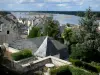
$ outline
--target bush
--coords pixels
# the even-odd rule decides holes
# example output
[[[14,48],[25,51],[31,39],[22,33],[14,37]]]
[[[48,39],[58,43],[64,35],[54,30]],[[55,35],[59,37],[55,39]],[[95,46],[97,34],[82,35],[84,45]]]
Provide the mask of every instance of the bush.
[[[70,62],[72,62],[72,64],[78,67],[81,67],[89,71],[96,72],[97,74],[100,70],[100,67],[94,66],[92,66],[92,65],[85,62],[83,62],[79,60],[73,59],[69,59]]]
[[[99,73],[100,71],[100,63],[94,62],[92,62],[89,64],[95,66]]]
[[[72,75],[96,75],[98,74],[94,73],[82,70],[82,69],[75,67],[69,67],[69,68],[72,73]]]
[[[12,59],[16,61],[26,58],[33,56],[32,55],[32,51],[27,49],[21,51],[20,52],[14,53],[12,55]]]
[[[61,66],[61,67],[53,69],[52,68],[50,72],[51,74],[52,75],[98,75],[96,73],[92,73],[87,71],[85,71],[79,68],[68,66]]]
[[[90,64],[94,66],[100,66],[100,63],[99,63],[92,61]]]
[[[33,75],[43,75],[43,72],[41,71],[36,71],[36,73],[35,71]]]
[[[61,66],[61,67],[56,69],[55,67],[55,69],[51,69],[51,72],[50,70],[51,75],[66,75],[64,74],[68,75],[72,75],[72,74],[69,69],[68,66]]]
[[[76,60],[70,59],[69,60],[71,63],[72,61],[72,64],[79,67],[83,67],[83,63],[79,60],[74,59]]]

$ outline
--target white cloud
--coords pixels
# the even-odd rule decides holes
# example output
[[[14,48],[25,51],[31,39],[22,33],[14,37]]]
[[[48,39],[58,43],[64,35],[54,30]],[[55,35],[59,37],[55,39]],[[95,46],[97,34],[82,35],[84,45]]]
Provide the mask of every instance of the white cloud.
[[[36,1],[34,0],[19,0],[16,2],[21,3],[32,3]]]
[[[81,5],[85,2],[83,1],[88,1],[86,0],[45,0],[43,1],[47,2],[51,3],[49,2],[58,3],[62,3],[67,2],[65,3],[69,2],[73,3],[77,5]],[[63,6],[62,4],[61,6]],[[59,6],[59,5],[58,4],[58,6]]]
[[[30,2],[35,2],[35,0],[0,0],[0,3],[7,4],[15,4],[19,3],[17,4],[24,3],[30,3],[28,2],[32,3]]]
[[[59,7],[63,6],[64,7],[68,5],[66,4],[57,4],[57,6],[61,6]]]
[[[71,2],[73,0],[61,0],[61,2]]]
[[[73,2],[77,5],[83,5],[83,4],[85,0],[73,0]]]
[[[61,0],[43,0],[46,2],[61,2]]]
[[[18,1],[16,0],[0,0],[0,3],[4,3],[2,4],[7,3],[14,3]]]
[[[43,0],[46,2],[71,2],[73,0]]]
[[[44,3],[38,3],[37,6],[39,7],[43,7],[44,5]]]

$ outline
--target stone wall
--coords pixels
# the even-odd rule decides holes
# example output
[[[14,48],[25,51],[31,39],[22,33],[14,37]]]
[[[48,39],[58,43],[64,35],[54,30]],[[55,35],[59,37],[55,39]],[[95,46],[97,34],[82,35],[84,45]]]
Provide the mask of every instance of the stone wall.
[[[24,70],[24,72],[32,71],[36,71],[43,70],[43,68],[46,66],[44,65],[48,63],[52,63],[56,66],[70,65],[71,63],[67,61],[63,60],[60,59],[52,56],[48,56],[48,57],[43,58],[29,63],[25,64],[22,65]]]
[[[7,67],[8,69],[21,73],[23,72],[23,67],[19,64],[18,64],[14,61],[10,60],[6,58],[4,58],[2,64],[2,65]]]
[[[49,57],[41,58],[38,60],[33,60],[33,59],[31,56],[30,58],[19,61],[14,61],[6,59],[4,59],[3,64],[4,65],[9,68],[18,72],[21,73],[25,74],[26,73],[31,73],[36,71],[43,70],[45,66],[45,64],[50,63],[52,63],[56,66],[68,65],[72,64],[70,62],[63,60],[60,59],[52,56],[47,56]]]
[[[42,70],[45,66],[45,64],[50,63],[52,63],[51,59],[47,59],[39,62],[34,63],[34,60],[33,63],[31,63],[27,66],[24,67],[24,72],[33,71],[37,71],[41,69]]]
[[[7,42],[6,38],[7,40],[7,36],[3,34],[1,35],[0,36],[0,45],[1,45],[5,42]]]

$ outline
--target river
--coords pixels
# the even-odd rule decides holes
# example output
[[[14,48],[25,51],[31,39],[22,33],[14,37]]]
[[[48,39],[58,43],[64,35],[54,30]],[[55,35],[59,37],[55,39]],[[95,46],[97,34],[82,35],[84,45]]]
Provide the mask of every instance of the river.
[[[52,15],[53,15],[53,19],[56,20],[58,20],[61,26],[62,25],[67,23],[77,25],[79,24],[80,17],[78,16],[73,15],[61,14],[52,14],[38,13],[34,13],[34,12],[31,14],[28,13],[30,12],[12,12],[13,16],[14,15],[18,18],[22,17],[23,19],[23,17],[26,18],[30,18],[34,17],[32,18],[36,17],[34,16],[45,15],[43,14],[51,16]]]

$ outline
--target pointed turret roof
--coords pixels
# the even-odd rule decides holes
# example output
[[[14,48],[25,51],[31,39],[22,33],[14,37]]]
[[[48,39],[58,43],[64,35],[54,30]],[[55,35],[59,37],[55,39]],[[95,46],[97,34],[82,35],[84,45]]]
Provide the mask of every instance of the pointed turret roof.
[[[58,51],[55,46],[52,42],[50,38],[47,36],[43,42],[38,49],[34,54],[35,55],[40,57],[44,57],[52,55],[52,56],[57,54],[58,52]]]

